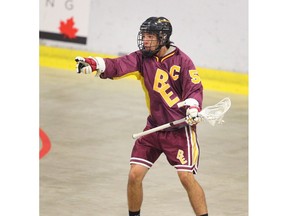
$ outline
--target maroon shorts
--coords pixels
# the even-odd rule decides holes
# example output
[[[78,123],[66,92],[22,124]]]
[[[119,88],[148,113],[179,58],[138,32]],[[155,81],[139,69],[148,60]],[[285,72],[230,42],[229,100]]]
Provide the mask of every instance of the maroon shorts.
[[[184,171],[193,172],[195,175],[197,172],[200,152],[196,134],[195,129],[189,126],[176,130],[172,131],[161,131],[149,134],[144,136],[137,139],[134,145],[131,155],[130,164],[139,164],[144,166],[150,169],[152,166],[162,153],[164,153],[169,163],[177,169],[177,171]]]

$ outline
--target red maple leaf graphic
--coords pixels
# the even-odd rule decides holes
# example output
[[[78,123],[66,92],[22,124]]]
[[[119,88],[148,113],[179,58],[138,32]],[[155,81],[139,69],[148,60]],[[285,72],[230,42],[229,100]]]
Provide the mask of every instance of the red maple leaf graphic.
[[[76,38],[76,32],[79,30],[76,28],[74,28],[74,24],[75,24],[72,16],[71,18],[66,20],[66,22],[62,21],[60,21],[60,25],[59,29],[62,34],[67,37],[71,39],[74,38]]]

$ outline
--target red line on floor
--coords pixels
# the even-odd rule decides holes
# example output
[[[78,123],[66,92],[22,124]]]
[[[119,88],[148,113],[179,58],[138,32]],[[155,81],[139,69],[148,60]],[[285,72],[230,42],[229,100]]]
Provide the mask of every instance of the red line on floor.
[[[40,128],[40,138],[42,143],[42,147],[40,151],[40,159],[45,155],[48,153],[51,148],[51,143],[49,139],[49,138],[44,131]]]

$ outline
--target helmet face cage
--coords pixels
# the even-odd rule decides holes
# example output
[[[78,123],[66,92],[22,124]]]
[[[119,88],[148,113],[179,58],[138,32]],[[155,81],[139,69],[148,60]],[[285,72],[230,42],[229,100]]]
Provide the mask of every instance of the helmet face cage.
[[[150,45],[150,47],[144,46],[143,35],[144,33],[155,34],[151,32],[147,32],[139,31],[137,38],[137,42],[139,50],[143,53],[144,56],[148,56],[150,57],[159,52],[159,51],[163,45],[160,45],[164,43],[162,42],[160,42],[159,37],[160,36],[156,35],[157,37],[158,45],[153,50],[152,47],[154,46]]]
[[[142,51],[143,55],[148,56],[152,56],[158,52],[161,48],[162,46],[166,46],[170,43],[169,39],[172,33],[172,26],[169,21],[169,20],[163,17],[150,17],[140,26],[140,30],[137,37],[137,44],[140,51]],[[154,34],[158,37],[157,38],[159,44],[157,48],[155,50],[145,49],[143,42],[143,34],[145,33]]]

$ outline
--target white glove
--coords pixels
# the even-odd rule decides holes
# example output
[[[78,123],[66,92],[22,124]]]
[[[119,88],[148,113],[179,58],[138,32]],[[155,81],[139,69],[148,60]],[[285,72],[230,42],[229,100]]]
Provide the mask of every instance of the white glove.
[[[80,73],[89,74],[95,71],[96,71],[96,75],[94,76],[100,76],[105,71],[106,67],[106,65],[104,59],[100,57],[95,57],[95,58],[90,56],[87,58],[85,58],[78,56],[75,58],[76,64],[76,69],[77,73]]]
[[[201,119],[198,114],[199,110],[199,107],[197,106],[192,106],[188,108],[187,107],[186,114],[186,118],[185,120],[187,124],[191,125],[191,126],[196,124],[200,122],[201,120]]]
[[[75,58],[76,64],[76,72],[79,73],[89,74],[96,70],[97,70],[97,62],[91,57],[87,58],[83,58],[83,57],[78,56]]]
[[[196,99],[192,98],[187,98],[186,100],[178,103],[178,108],[180,108],[185,106],[189,106],[190,107],[186,109],[186,116],[185,120],[187,124],[191,125],[191,126],[196,124],[200,122],[201,120],[201,119],[198,114],[198,113],[200,110],[199,106],[199,102]]]

